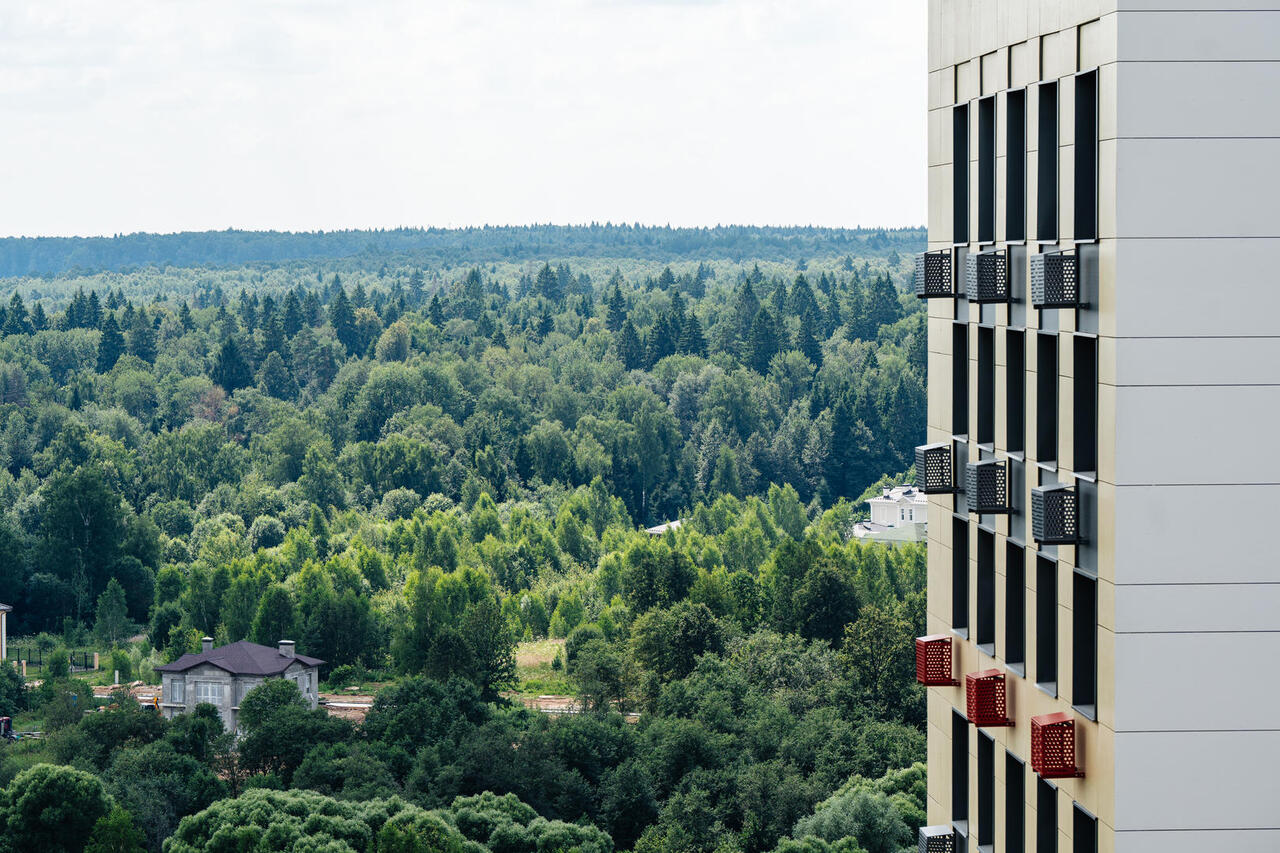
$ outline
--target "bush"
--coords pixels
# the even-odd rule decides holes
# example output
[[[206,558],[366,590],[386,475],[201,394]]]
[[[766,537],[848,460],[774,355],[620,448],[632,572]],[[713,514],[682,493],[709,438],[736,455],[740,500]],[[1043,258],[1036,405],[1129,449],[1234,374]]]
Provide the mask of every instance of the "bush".
[[[66,679],[70,673],[69,650],[64,646],[60,646],[51,651],[46,661],[44,672],[45,678],[51,680]]]
[[[118,672],[121,683],[133,680],[133,663],[129,654],[126,650],[119,648],[115,648],[111,654],[109,664],[109,669],[114,672]]]
[[[253,522],[248,532],[250,547],[255,551],[265,548],[271,548],[279,545],[284,541],[285,529],[282,522],[271,516],[258,516]]]

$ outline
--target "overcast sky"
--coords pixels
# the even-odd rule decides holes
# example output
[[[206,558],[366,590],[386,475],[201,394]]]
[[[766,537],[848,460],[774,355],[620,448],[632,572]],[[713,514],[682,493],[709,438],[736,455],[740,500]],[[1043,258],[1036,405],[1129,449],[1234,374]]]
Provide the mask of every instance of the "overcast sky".
[[[618,221],[681,225],[747,224],[906,225],[925,221],[925,5],[918,0],[210,0],[5,0],[0,5],[0,235],[78,235],[235,228],[300,230],[375,227]]]

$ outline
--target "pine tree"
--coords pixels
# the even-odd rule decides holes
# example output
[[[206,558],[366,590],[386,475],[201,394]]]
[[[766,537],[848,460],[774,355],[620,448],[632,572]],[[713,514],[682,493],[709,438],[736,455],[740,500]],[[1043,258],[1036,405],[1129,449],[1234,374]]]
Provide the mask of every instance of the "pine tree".
[[[277,352],[283,355],[287,353],[284,324],[282,319],[278,313],[274,313],[269,323],[265,323],[263,327],[263,339],[262,352],[267,353]]]
[[[286,335],[292,337],[302,330],[305,323],[301,301],[297,295],[296,291],[290,291],[285,297],[283,305],[283,327]]]
[[[421,303],[424,293],[425,281],[422,272],[418,269],[414,269],[410,275],[408,282],[409,297],[413,304],[417,305]]]
[[[428,310],[428,315],[431,322],[438,327],[442,327],[444,323],[444,316],[439,297],[438,290],[432,297]]]
[[[359,333],[355,323],[355,317],[351,304],[343,290],[339,289],[335,294],[329,308],[328,316],[335,335],[345,348],[348,353],[356,353],[359,343]]]
[[[747,343],[747,359],[750,367],[763,376],[768,373],[770,361],[780,351],[779,332],[777,324],[768,310],[761,308],[752,324]]]
[[[352,306],[356,309],[368,307],[368,299],[367,294],[362,282],[357,282],[352,294],[351,301]]]
[[[675,353],[677,340],[666,317],[660,316],[651,329],[646,337],[646,364],[651,367],[663,358]]]
[[[695,314],[690,313],[685,322],[682,331],[679,344],[679,352],[686,354],[700,356],[706,356],[706,344],[700,322]]]
[[[548,308],[544,306],[537,327],[537,333],[540,339],[544,339],[548,335],[554,330],[554,323],[552,317]]]
[[[815,328],[814,315],[812,311],[807,311],[801,315],[801,321],[796,343],[796,349],[803,353],[813,365],[820,367],[822,363],[822,350],[815,337]]]
[[[86,308],[86,313],[84,319],[86,327],[99,327],[102,321],[103,313],[96,290],[90,292]]]
[[[130,353],[148,363],[153,363],[156,357],[156,330],[147,317],[145,311],[138,311],[135,315],[128,334]]]
[[[753,322],[760,309],[760,303],[750,279],[748,279],[741,288],[736,299],[735,311],[737,319],[738,332],[737,337],[744,340],[749,333]],[[757,267],[754,272],[759,272]]]
[[[32,327],[34,331],[41,331],[49,328],[49,321],[41,302],[36,302],[32,311],[31,320]]]
[[[28,334],[31,330],[31,324],[26,307],[19,293],[15,292],[10,301],[3,325],[0,330],[4,335],[19,334]]]
[[[298,387],[279,352],[273,350],[267,355],[259,372],[258,377],[259,386],[263,393],[278,399],[289,400],[296,395]]]
[[[560,277],[547,262],[537,274],[535,285],[535,292],[554,303],[559,303],[563,297]]]
[[[189,305],[184,301],[181,306],[179,312],[179,320],[184,330],[189,331],[193,330],[195,326]]]
[[[619,357],[627,370],[637,369],[643,366],[644,354],[643,347],[635,328],[628,317],[624,322],[618,335],[617,347]]]
[[[500,323],[496,327],[491,339],[491,344],[496,347],[506,348],[508,345],[507,339]]]
[[[246,387],[252,383],[252,372],[242,353],[241,348],[234,337],[228,337],[222,344],[210,378],[229,394],[240,388]]]
[[[101,328],[102,335],[99,345],[97,359],[97,373],[107,373],[113,368],[125,349],[124,340],[113,313],[108,312],[105,316]]]
[[[324,313],[322,308],[320,299],[316,292],[308,290],[305,294],[302,305],[302,315],[305,324],[314,327],[321,325],[324,319]]]
[[[619,332],[627,318],[625,300],[620,291],[620,285],[615,281],[608,303],[606,321],[606,327],[612,332]]]

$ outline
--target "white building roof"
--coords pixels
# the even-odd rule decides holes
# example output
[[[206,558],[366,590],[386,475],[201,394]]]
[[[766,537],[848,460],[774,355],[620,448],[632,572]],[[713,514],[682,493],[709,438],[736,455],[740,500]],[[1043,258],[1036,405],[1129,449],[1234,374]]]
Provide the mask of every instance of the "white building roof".
[[[682,525],[682,520],[678,519],[676,520],[652,527],[646,528],[646,533],[652,536],[662,535],[669,531],[673,531],[679,529]]]
[[[927,504],[927,496],[911,483],[884,489],[880,496],[870,498],[868,502],[886,502],[899,503],[904,502],[921,505]]]

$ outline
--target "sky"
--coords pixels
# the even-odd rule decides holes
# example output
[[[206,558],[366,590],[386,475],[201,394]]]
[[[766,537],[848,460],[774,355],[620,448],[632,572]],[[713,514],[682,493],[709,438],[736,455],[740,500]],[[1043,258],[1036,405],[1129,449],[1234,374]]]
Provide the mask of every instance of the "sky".
[[[609,221],[686,226],[734,224],[853,226],[921,225],[926,219],[926,4],[915,0],[173,0],[5,0],[0,6],[0,235],[89,235],[237,228],[291,230]]]

